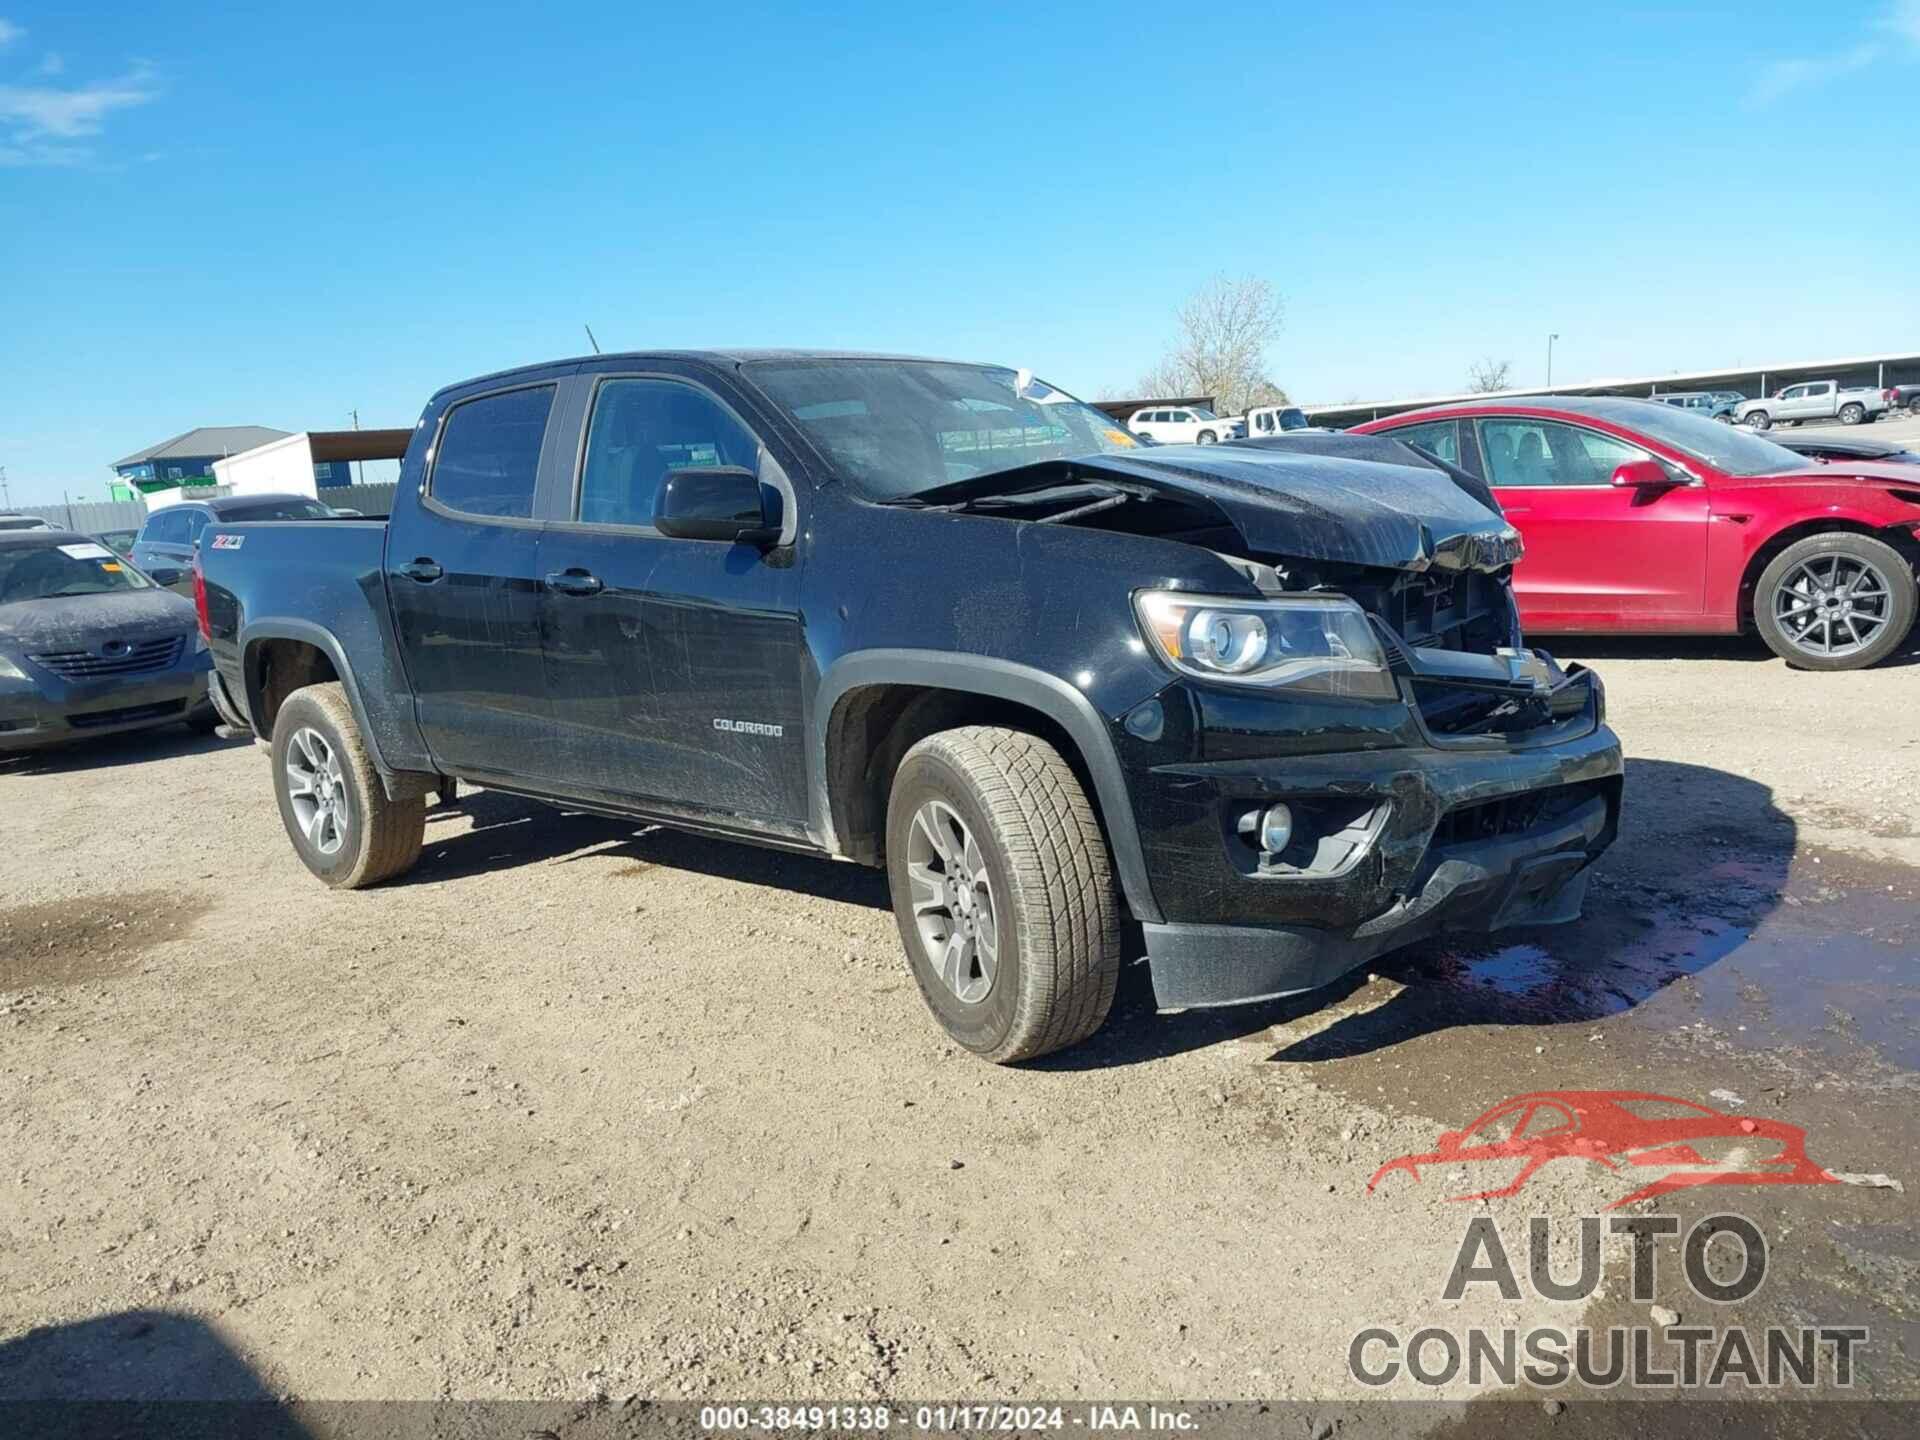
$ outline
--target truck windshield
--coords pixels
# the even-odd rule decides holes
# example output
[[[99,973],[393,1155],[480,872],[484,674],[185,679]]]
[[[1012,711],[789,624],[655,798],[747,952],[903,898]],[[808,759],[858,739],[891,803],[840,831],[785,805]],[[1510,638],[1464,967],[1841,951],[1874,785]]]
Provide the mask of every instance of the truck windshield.
[[[854,360],[787,361],[752,361],[745,372],[804,432],[857,491],[871,499],[896,500],[955,481],[1044,461],[1135,449],[1140,443],[1111,417],[1022,372],[1006,368],[928,361]]]
[[[0,605],[53,598],[149,588],[151,582],[107,548],[94,542],[63,541],[37,545],[0,547]]]

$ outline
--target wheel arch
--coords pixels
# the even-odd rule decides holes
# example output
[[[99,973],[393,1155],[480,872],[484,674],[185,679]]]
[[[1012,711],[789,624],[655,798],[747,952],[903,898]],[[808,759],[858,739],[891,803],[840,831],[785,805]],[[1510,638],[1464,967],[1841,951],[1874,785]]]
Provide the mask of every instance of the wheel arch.
[[[248,625],[242,645],[242,675],[246,707],[256,738],[270,744],[278,711],[290,694],[306,686],[335,682],[342,686],[364,743],[390,799],[401,799],[427,792],[439,777],[397,770],[382,756],[378,729],[370,723],[357,677],[337,636],[316,623],[294,617],[263,620]]]
[[[827,850],[867,864],[878,864],[884,847],[885,807],[894,772],[908,748],[926,735],[968,724],[1001,724],[1038,734],[1059,749],[1086,788],[1107,841],[1129,910],[1140,920],[1159,920],[1126,783],[1108,727],[1088,699],[1065,681],[1034,668],[992,658],[907,650],[857,652],[836,662],[822,678],[813,703],[807,774],[816,830]]]
[[[1757,546],[1744,565],[1738,595],[1738,622],[1743,631],[1754,624],[1754,600],[1759,578],[1776,557],[1793,544],[1825,534],[1846,533],[1877,540],[1896,550],[1911,564],[1920,566],[1920,543],[1907,526],[1876,524],[1853,517],[1834,515],[1822,515],[1801,520],[1780,529]]]

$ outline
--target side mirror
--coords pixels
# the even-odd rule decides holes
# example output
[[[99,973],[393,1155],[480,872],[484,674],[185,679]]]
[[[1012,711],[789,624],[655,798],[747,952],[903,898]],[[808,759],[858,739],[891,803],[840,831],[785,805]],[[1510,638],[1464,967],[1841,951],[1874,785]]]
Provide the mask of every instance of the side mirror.
[[[183,582],[187,577],[188,572],[180,568],[168,566],[157,566],[146,571],[147,576],[156,584],[164,588],[171,588]]]
[[[669,472],[658,493],[655,508],[655,527],[669,537],[768,545],[778,538],[778,528],[768,523],[760,483],[755,473],[740,466],[685,468]]]
[[[1617,467],[1612,473],[1611,484],[1616,487],[1639,489],[1661,489],[1672,488],[1680,483],[1658,462],[1650,459],[1627,462]]]

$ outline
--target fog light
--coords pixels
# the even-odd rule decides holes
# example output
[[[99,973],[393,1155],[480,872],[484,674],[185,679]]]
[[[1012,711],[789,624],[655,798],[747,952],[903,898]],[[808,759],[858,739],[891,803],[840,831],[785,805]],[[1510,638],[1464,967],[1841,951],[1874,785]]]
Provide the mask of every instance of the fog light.
[[[1274,804],[1265,811],[1259,822],[1258,836],[1261,849],[1268,854],[1278,854],[1285,850],[1291,839],[1293,819],[1289,807],[1284,804]]]

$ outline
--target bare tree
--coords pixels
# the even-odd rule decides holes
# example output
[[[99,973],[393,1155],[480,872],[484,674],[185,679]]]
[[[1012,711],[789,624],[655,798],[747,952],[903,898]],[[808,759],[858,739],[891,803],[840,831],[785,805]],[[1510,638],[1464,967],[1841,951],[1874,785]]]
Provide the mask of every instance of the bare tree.
[[[1503,360],[1498,361],[1486,356],[1471,366],[1468,373],[1468,390],[1473,393],[1491,393],[1509,388],[1511,384],[1511,362]]]
[[[1179,334],[1169,352],[1141,380],[1138,388],[1142,396],[1212,395],[1223,414],[1241,414],[1248,405],[1287,403],[1287,394],[1267,374],[1267,350],[1282,328],[1283,304],[1270,283],[1255,277],[1232,278],[1217,274],[1188,298],[1178,314]]]

